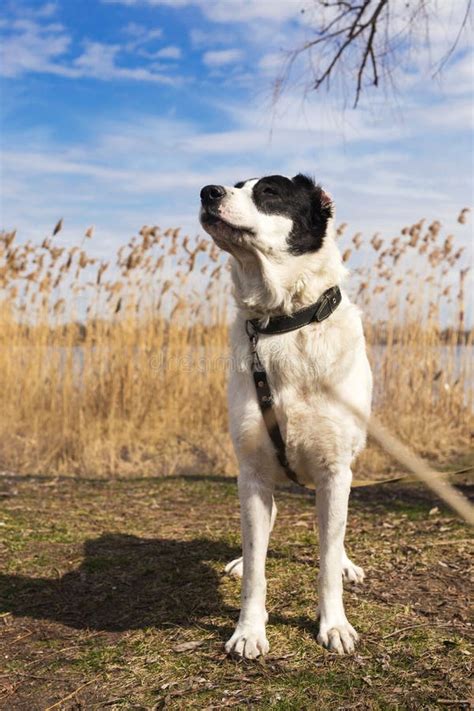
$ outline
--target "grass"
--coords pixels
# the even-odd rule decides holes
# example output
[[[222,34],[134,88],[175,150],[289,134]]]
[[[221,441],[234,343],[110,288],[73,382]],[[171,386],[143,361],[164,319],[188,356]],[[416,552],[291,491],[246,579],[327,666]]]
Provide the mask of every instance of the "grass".
[[[236,466],[228,434],[225,391],[228,367],[229,276],[221,255],[209,239],[182,237],[179,231],[145,227],[107,263],[90,257],[84,244],[93,237],[90,228],[79,245],[68,249],[61,245],[61,222],[41,244],[20,242],[14,233],[0,234],[0,467],[16,472],[93,476],[125,476],[205,472],[234,474]],[[472,428],[472,331],[467,331],[465,309],[468,261],[453,235],[446,235],[439,222],[419,221],[393,238],[350,236],[344,224],[338,230],[345,262],[356,264],[349,285],[351,294],[364,310],[368,348],[375,375],[375,408],[380,420],[420,454],[444,465],[469,448]],[[372,444],[358,461],[358,478],[384,476],[393,463]],[[459,231],[465,229],[468,211],[464,209],[458,217]]]
[[[224,564],[239,553],[238,510],[235,481],[227,477],[190,475],[118,479],[24,476],[3,475],[0,480],[3,509],[0,532],[4,564],[0,578],[0,654],[3,662],[0,674],[0,706],[8,710],[85,709],[255,709],[407,709],[468,708],[470,666],[473,650],[466,577],[469,548],[467,529],[425,491],[410,483],[379,484],[353,489],[347,543],[351,557],[366,568],[366,583],[345,590],[347,614],[362,636],[356,654],[342,659],[321,649],[316,642],[317,534],[313,525],[313,497],[291,489],[278,492],[279,511],[268,562],[269,656],[252,664],[225,657],[222,646],[238,616],[240,582],[222,575]]]

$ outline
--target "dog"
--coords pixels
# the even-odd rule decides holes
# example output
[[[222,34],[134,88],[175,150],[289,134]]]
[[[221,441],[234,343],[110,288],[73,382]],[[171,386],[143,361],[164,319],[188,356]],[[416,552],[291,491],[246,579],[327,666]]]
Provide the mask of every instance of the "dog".
[[[237,627],[225,647],[227,653],[250,659],[268,653],[265,566],[269,537],[277,514],[273,496],[275,484],[288,481],[263,418],[251,372],[252,345],[248,335],[249,319],[263,328],[275,317],[291,316],[317,301],[326,290],[340,285],[347,274],[336,242],[333,199],[311,177],[299,174],[292,178],[275,175],[241,181],[232,186],[208,185],[201,190],[200,223],[218,246],[230,254],[236,316],[231,331],[232,363],[228,389],[230,432],[239,464],[238,488],[240,501],[243,557],[229,563],[226,571],[242,577],[241,609]],[[354,415],[354,407],[368,419],[371,405],[372,377],[367,356],[360,311],[339,288],[340,304],[324,321],[286,332],[259,336],[256,351],[268,378],[274,412],[291,470],[297,473],[299,483],[315,488],[320,543],[319,602],[319,644],[339,654],[352,653],[359,636],[346,618],[343,602],[343,581],[362,582],[365,573],[346,556],[344,542],[353,460],[366,444],[366,429],[361,418]]]

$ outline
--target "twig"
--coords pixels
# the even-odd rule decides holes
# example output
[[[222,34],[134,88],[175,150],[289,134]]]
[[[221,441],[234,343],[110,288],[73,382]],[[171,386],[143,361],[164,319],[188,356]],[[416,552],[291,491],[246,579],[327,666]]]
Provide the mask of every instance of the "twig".
[[[445,55],[440,62],[438,67],[432,77],[436,77],[443,69],[446,64],[454,53],[470,16],[472,4],[472,0],[468,0],[464,16],[456,37],[453,43]]]
[[[18,642],[24,639],[33,634],[33,632],[35,631],[31,630],[22,635],[21,635],[13,640],[13,644],[14,643]]]
[[[452,623],[447,623],[437,624],[432,621],[428,622],[416,623],[398,629],[382,637],[383,640],[387,639],[391,637],[396,636],[408,630],[416,628],[429,626],[442,627],[452,627]]]
[[[441,541],[434,541],[430,542],[430,546],[437,545],[445,545],[458,544],[471,543],[473,539],[451,539],[453,540]]]
[[[28,679],[34,679],[46,681],[58,681],[58,677],[47,676],[28,673],[21,672],[16,670],[5,673],[0,675],[1,678],[6,677],[11,677],[13,674],[20,677]],[[66,681],[65,676],[60,679]]]
[[[52,705],[46,708],[44,711],[50,711],[55,708],[56,708],[71,698],[81,690],[88,685],[95,681],[95,677],[94,679],[88,681],[81,685],[68,695]]]
[[[380,485],[402,482],[408,484],[415,482],[419,479],[415,476],[410,476],[406,474],[395,476],[382,479],[372,480],[360,480],[354,479],[351,484],[351,488],[363,488]],[[438,472],[439,476],[445,478],[449,481],[450,477],[452,477],[468,473],[473,471],[474,467],[470,466],[459,470]]]
[[[386,0],[381,0],[369,23],[371,29],[366,44],[361,63],[358,70],[357,79],[356,94],[354,104],[354,108],[356,108],[358,104],[362,87],[362,81],[368,58],[370,57],[373,70],[373,84],[377,87],[378,81],[377,63],[374,52],[374,41],[377,29],[377,22],[379,15],[386,4]]]
[[[472,700],[466,699],[457,699],[453,700],[445,699],[437,699],[437,703],[445,705],[456,705],[465,704],[470,707],[471,701]]]
[[[48,659],[56,655],[61,654],[65,651],[68,651],[72,649],[76,649],[78,645],[73,645],[68,647],[60,649],[61,650],[56,650],[46,655],[45,655],[38,659],[32,661],[25,665],[24,666],[25,669],[29,669],[35,665],[43,663],[45,659]]]

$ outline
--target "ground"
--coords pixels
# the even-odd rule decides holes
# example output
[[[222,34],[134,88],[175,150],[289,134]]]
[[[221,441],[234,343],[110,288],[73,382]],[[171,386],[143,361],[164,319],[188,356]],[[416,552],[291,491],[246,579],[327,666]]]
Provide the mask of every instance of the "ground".
[[[367,572],[364,584],[346,587],[345,600],[348,617],[362,637],[355,654],[345,658],[330,654],[316,644],[317,535],[313,523],[313,498],[307,493],[288,489],[277,494],[279,514],[272,539],[268,567],[269,655],[263,660],[249,663],[227,658],[222,649],[238,616],[240,581],[223,575],[224,564],[239,555],[239,523],[235,480],[223,477],[191,476],[113,481],[4,475],[0,479],[2,572],[0,576],[0,707],[9,711],[59,709],[222,709],[229,706],[240,709],[453,709],[469,707],[468,677],[473,650],[468,641],[473,631],[468,619],[469,533],[464,525],[420,487],[402,482],[357,488],[352,494],[347,543],[348,555]]]

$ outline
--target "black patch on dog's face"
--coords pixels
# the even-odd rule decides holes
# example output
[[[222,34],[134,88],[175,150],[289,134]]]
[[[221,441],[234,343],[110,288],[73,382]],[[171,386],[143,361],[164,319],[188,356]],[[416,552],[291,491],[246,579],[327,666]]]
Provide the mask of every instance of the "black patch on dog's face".
[[[239,189],[243,187],[246,183],[256,179],[257,178],[251,178],[244,181],[240,181],[234,185],[234,188],[238,188]]]
[[[279,175],[265,177],[259,180],[253,188],[253,199],[259,211],[271,215],[275,214],[282,215],[291,219],[293,223],[293,227],[288,239],[289,253],[297,255],[318,251],[321,247],[326,233],[327,224],[333,213],[331,201],[321,188],[309,177],[299,174],[291,179]],[[239,184],[234,187],[242,187],[245,183]]]

